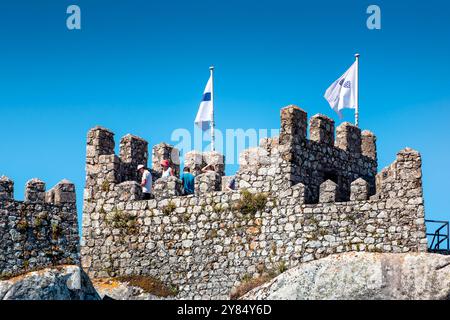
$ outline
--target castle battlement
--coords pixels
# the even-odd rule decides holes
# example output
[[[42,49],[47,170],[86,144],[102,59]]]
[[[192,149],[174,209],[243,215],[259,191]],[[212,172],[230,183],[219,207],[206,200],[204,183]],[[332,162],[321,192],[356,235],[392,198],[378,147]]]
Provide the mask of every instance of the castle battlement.
[[[141,191],[135,171],[137,164],[147,164],[147,143],[140,138],[128,135],[122,139],[119,156],[114,154],[114,136],[112,132],[100,127],[93,128],[88,134],[83,219],[83,244],[81,249],[82,265],[92,277],[110,277],[135,274],[152,276],[178,288],[180,298],[228,298],[231,290],[247,276],[257,276],[265,272],[279,270],[335,253],[351,251],[390,252],[423,252],[427,250],[426,241],[420,153],[408,148],[400,151],[392,164],[377,174],[376,139],[373,133],[364,131],[346,122],[335,128],[332,119],[322,115],[314,115],[309,122],[309,140],[307,136],[308,124],[306,112],[295,106],[289,106],[281,110],[281,136],[262,139],[258,147],[245,150],[240,156],[240,168],[236,174],[237,191],[219,191],[229,177],[223,177],[223,155],[192,151],[185,156],[185,164],[198,173],[201,166],[211,163],[216,164],[217,172],[196,175],[195,195],[181,196],[181,181],[176,177],[161,179],[157,176],[160,161],[166,158],[179,173],[179,151],[172,146],[162,143],[152,148],[155,200],[141,200]]]
[[[54,265],[67,264],[79,264],[79,241],[76,204],[75,188],[74,184],[67,180],[62,180],[50,190],[46,191],[45,183],[38,179],[31,179],[26,184],[24,201],[14,200],[14,182],[3,175],[0,179],[0,276],[9,276]]]

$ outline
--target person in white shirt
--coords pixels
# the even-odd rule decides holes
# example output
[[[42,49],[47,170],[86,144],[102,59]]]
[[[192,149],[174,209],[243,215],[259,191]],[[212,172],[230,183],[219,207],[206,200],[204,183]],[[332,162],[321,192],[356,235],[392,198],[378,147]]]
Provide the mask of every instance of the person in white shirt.
[[[151,173],[145,166],[141,164],[142,165],[138,165],[137,170],[141,175],[142,176],[141,180],[141,184],[143,196],[143,200],[147,200],[151,198],[152,182],[152,177]]]

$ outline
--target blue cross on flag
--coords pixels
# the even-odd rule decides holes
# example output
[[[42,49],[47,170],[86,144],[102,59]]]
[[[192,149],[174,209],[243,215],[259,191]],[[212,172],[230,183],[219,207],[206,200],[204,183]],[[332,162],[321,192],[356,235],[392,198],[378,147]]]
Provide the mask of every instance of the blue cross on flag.
[[[211,97],[212,93],[212,75],[208,81],[206,86],[204,92],[199,108],[195,121],[195,124],[204,131],[208,130],[213,120],[213,106]]]

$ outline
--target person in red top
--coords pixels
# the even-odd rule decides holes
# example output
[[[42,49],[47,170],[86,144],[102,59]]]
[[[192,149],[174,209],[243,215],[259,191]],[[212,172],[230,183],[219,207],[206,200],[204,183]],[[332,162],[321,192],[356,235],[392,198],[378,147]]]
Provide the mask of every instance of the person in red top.
[[[169,162],[168,160],[163,160],[162,162],[161,160],[162,172],[162,178],[168,177],[170,176],[174,176],[174,173],[172,168],[170,167]]]

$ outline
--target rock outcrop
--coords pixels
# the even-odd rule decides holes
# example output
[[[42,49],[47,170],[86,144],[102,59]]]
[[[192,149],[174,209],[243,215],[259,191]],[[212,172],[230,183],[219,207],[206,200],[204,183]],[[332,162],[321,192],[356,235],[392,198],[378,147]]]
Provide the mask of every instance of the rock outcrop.
[[[333,255],[322,259],[306,263],[291,269],[280,275],[269,282],[247,293],[241,299],[308,300],[319,299],[324,300],[331,299],[340,300],[353,299],[382,300],[418,299],[425,300],[450,299],[450,257],[436,254],[420,253],[395,254],[385,253],[370,253],[359,252]]]
[[[89,278],[79,266],[70,265],[61,266],[43,269],[38,271],[31,272],[6,280],[0,281],[0,300],[101,300],[93,286]]]

